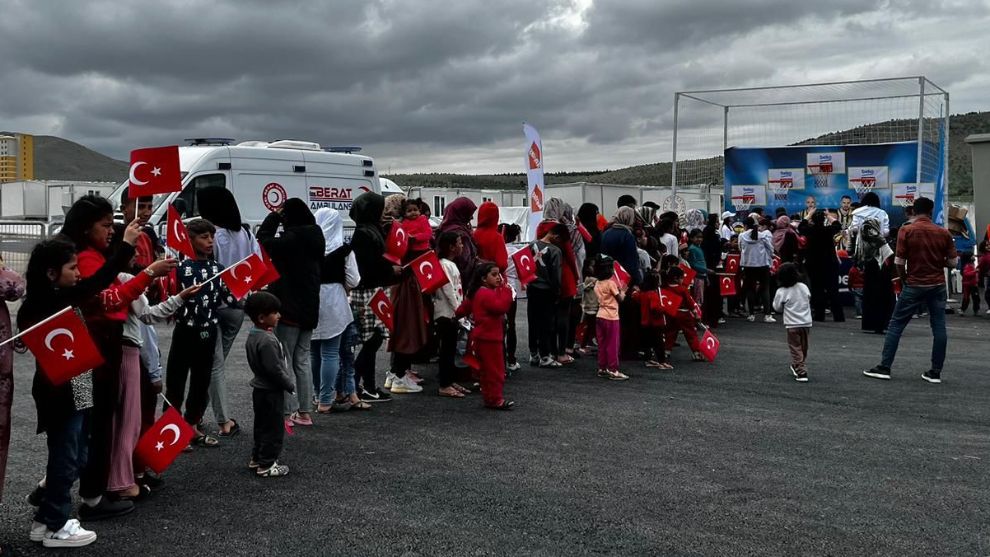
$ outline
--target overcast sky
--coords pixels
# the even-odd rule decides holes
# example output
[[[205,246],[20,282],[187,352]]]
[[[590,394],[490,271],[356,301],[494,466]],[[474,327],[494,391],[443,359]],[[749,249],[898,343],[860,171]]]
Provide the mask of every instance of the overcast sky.
[[[384,171],[522,172],[522,121],[532,122],[542,133],[547,171],[600,169],[671,160],[674,91],[787,84],[923,74],[952,94],[952,113],[989,109],[990,2],[902,0],[685,0],[492,0],[236,1],[151,0],[66,2],[54,0],[0,0],[0,129],[63,136],[121,160],[135,147],[181,143],[185,137],[228,136],[239,140],[288,138],[314,140],[327,145],[362,145]],[[708,120],[705,116],[687,115],[691,126]]]

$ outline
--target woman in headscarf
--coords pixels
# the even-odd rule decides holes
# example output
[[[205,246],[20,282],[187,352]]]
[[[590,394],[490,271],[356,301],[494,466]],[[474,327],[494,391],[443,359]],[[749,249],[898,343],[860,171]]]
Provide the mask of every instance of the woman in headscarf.
[[[636,239],[633,230],[635,223],[635,212],[632,208],[624,206],[618,209],[609,228],[603,232],[601,242],[601,253],[610,257],[619,263],[630,275],[630,287],[637,285],[642,281],[642,276],[639,266],[639,258]],[[638,307],[631,296],[626,296],[619,306],[620,330],[630,331],[638,329],[640,321],[640,313]],[[628,357],[638,350],[640,340],[638,335],[625,334],[620,336],[620,352]]]
[[[831,307],[834,322],[844,322],[843,308],[838,296],[838,278],[839,264],[835,249],[834,237],[841,232],[841,224],[837,221],[826,222],[826,212],[816,210],[809,219],[810,223],[802,225],[806,239],[805,262],[810,282],[812,312],[814,321],[824,321],[826,308]]]
[[[477,247],[474,241],[472,230],[471,221],[477,208],[476,204],[470,199],[465,197],[458,197],[445,207],[442,220],[436,236],[444,232],[453,232],[460,236],[462,241],[462,248],[461,255],[454,260],[461,274],[462,279],[466,282],[470,282],[477,258]]]
[[[384,325],[375,315],[368,304],[378,291],[395,283],[402,267],[392,264],[384,258],[385,250],[385,238],[381,223],[386,199],[377,193],[366,192],[356,198],[348,214],[356,226],[350,244],[357,263],[360,281],[357,287],[351,291],[350,304],[358,329],[358,341],[362,346],[354,361],[356,379],[362,383],[357,390],[361,400],[369,403],[388,401],[392,397],[387,391],[376,387],[375,366],[377,353],[388,334]]]
[[[314,216],[317,223],[323,231],[325,243],[324,257],[321,263],[321,275],[319,317],[318,323],[312,334],[311,348],[314,391],[317,395],[317,413],[330,413],[335,403],[344,404],[353,409],[371,409],[370,405],[357,398],[354,386],[353,369],[341,370],[341,351],[352,350],[353,346],[343,346],[342,342],[346,336],[345,332],[353,321],[353,314],[348,304],[348,290],[358,286],[360,279],[356,259],[350,247],[343,243],[343,220],[338,210],[323,207],[317,210]]]
[[[881,221],[871,218],[863,221],[858,227],[858,234],[855,244],[855,264],[861,266],[864,278],[862,319],[861,326],[863,331],[878,334],[884,334],[891,317],[896,302],[893,289],[894,270],[892,261],[893,249],[885,242]]]
[[[405,195],[401,194],[392,194],[385,198],[385,202],[382,217],[382,223],[387,232],[390,224],[394,221],[400,221],[403,217],[403,208],[407,199]]]
[[[598,226],[599,208],[595,205],[591,203],[585,203],[580,206],[577,215],[578,220],[590,237],[590,240],[585,240],[585,260],[592,260],[600,253],[601,233]]]
[[[580,299],[578,295],[583,278],[581,273],[585,259],[584,237],[575,222],[572,206],[557,198],[550,198],[544,208],[544,218],[558,222],[567,226],[570,237],[562,242],[561,249],[564,259],[562,274],[561,303],[558,307],[560,312],[557,319],[558,331],[558,348],[561,352],[557,359],[562,365],[574,362],[573,352],[575,333],[581,316]]]
[[[268,290],[281,301],[281,319],[274,332],[282,344],[290,367],[294,372],[296,384],[296,397],[286,394],[286,408],[288,419],[297,425],[308,426],[313,424],[311,413],[313,409],[311,354],[311,335],[319,320],[320,266],[324,255],[325,245],[323,233],[306,203],[297,197],[286,200],[280,210],[271,212],[258,229],[258,240],[270,256],[280,278],[270,285]],[[279,224],[283,230],[278,234]]]
[[[216,228],[214,239],[214,259],[226,269],[254,253],[261,255],[259,245],[248,225],[243,223],[235,197],[231,191],[223,187],[208,187],[197,190],[197,203],[201,216],[211,222]],[[238,422],[227,415],[228,406],[227,387],[225,375],[225,361],[244,321],[244,309],[225,306],[218,310],[218,340],[214,354],[210,386],[211,406],[219,427],[219,435],[224,437],[236,434],[240,428]]]
[[[799,242],[798,235],[791,224],[791,220],[787,215],[782,215],[775,221],[776,227],[773,233],[772,239],[775,252],[780,257],[781,263],[793,262],[797,264],[797,259],[799,248]]]

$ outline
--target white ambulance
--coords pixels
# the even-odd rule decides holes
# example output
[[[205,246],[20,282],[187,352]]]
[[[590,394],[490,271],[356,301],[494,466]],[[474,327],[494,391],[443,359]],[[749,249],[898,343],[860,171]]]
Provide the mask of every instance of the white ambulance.
[[[149,223],[157,229],[166,224],[168,204],[174,203],[186,219],[199,215],[196,190],[207,187],[225,187],[233,192],[243,221],[254,229],[287,199],[295,197],[304,200],[313,212],[322,207],[330,207],[344,213],[346,229],[354,226],[347,216],[354,198],[362,193],[370,191],[385,195],[402,192],[393,182],[384,192],[372,158],[358,154],[358,147],[323,147],[315,142],[284,140],[271,142],[253,141],[231,144],[232,140],[220,138],[190,139],[191,145],[179,147],[183,191],[155,196],[153,213]],[[124,181],[109,198],[117,209],[122,191],[130,184]]]

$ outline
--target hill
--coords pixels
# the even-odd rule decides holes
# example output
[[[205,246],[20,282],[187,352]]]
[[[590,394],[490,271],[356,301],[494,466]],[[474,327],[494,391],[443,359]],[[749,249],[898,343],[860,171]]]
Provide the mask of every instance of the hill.
[[[63,179],[76,180],[122,182],[128,178],[128,163],[108,157],[74,142],[54,136],[36,135],[34,139],[35,153],[35,178],[41,180]],[[0,134],[6,134],[11,132],[0,132]]]
[[[990,112],[973,112],[950,116],[949,173],[949,193],[952,198],[970,198],[972,194],[972,164],[970,147],[964,141],[966,136],[973,134],[990,133]],[[669,162],[633,166],[621,169],[576,173],[571,172],[549,173],[545,177],[548,184],[584,181],[591,182],[655,186],[666,186],[670,184],[671,166]],[[471,175],[445,174],[402,174],[387,176],[403,187],[453,187],[495,189],[520,189],[526,186],[525,174]],[[797,144],[840,144],[852,142],[860,138],[877,137],[873,130],[882,126],[891,126],[891,121],[826,134],[800,142]],[[691,160],[678,163],[689,167],[709,162],[702,160]],[[909,128],[918,124],[913,121],[894,121],[895,125]],[[722,176],[712,176],[710,180],[721,184]]]

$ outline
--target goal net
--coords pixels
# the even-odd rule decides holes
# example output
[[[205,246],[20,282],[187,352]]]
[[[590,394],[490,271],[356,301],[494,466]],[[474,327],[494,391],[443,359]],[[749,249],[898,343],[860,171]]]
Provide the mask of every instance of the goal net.
[[[672,188],[687,188],[708,185],[715,190],[725,185],[725,150],[732,147],[765,148],[792,146],[841,146],[917,142],[916,174],[910,181],[914,189],[926,190],[926,184],[936,184],[936,212],[945,212],[948,148],[947,142],[949,94],[925,77],[898,78],[753,88],[675,92]],[[861,197],[879,187],[876,179],[866,175],[847,173],[844,160],[827,158],[831,153],[817,153],[822,156],[812,160],[810,153],[806,165],[794,164],[794,168],[772,169],[762,182],[751,184],[764,189],[767,205],[802,192],[807,177],[808,189],[825,190],[840,182]],[[727,193],[726,206],[737,206]],[[786,176],[800,171],[804,176]],[[899,200],[907,195],[898,190]],[[897,184],[902,190],[910,184]]]

